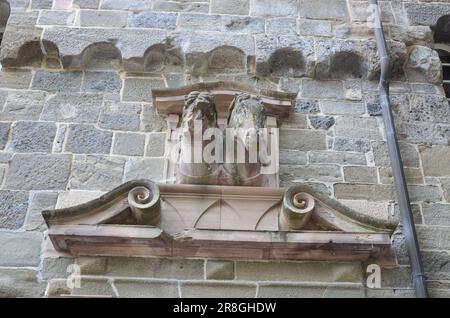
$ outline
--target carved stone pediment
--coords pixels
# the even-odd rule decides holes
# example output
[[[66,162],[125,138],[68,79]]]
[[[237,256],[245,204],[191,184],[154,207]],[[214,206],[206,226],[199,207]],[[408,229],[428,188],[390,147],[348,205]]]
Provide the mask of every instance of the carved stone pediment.
[[[156,184],[148,180],[139,180],[129,182],[90,202],[71,208],[42,212],[49,228],[49,236],[57,251],[78,255],[162,256],[187,257],[206,257],[232,259],[327,260],[351,260],[366,261],[376,259],[387,264],[392,262],[390,251],[390,234],[397,224],[375,219],[352,210],[306,186],[273,189],[254,187],[241,187]]]
[[[259,90],[228,82],[202,83],[176,89],[153,91],[154,105],[159,113],[166,116],[168,123],[164,180],[158,184],[146,179],[131,181],[90,202],[70,208],[42,212],[49,229],[48,235],[57,251],[77,255],[151,256],[268,260],[343,260],[370,261],[377,259],[377,263],[392,264],[393,258],[390,248],[390,235],[396,227],[396,223],[379,220],[357,212],[305,185],[297,185],[287,189],[279,187],[278,180],[279,155],[277,123],[289,115],[294,108],[295,94]],[[214,138],[189,139],[198,132],[202,138],[211,130],[215,132]],[[211,146],[210,139],[214,141],[211,159],[205,155]],[[244,161],[235,160],[240,150]],[[239,131],[234,135],[230,135],[229,129]],[[230,142],[233,146],[229,157]],[[196,154],[198,149],[200,154],[196,161]],[[255,147],[259,150],[253,153]]]

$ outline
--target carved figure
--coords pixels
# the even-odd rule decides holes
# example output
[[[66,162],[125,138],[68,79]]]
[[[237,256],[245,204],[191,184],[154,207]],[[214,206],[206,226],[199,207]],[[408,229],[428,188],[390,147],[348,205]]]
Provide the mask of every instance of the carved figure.
[[[212,96],[204,92],[193,91],[186,97],[181,122],[179,129],[180,137],[180,155],[177,167],[177,174],[176,179],[177,183],[196,184],[218,184],[218,173],[219,163],[204,156],[205,147],[213,142],[204,138],[205,132],[209,129],[218,130],[217,121],[217,112]],[[215,151],[222,151],[222,149],[215,149]]]
[[[260,177],[261,165],[266,165],[270,163],[270,159],[267,154],[267,135],[263,128],[265,127],[265,110],[264,105],[260,98],[244,93],[236,96],[231,105],[229,110],[227,131],[226,150],[227,159],[224,166],[226,171],[233,176],[233,185],[262,185],[261,181],[251,180]],[[233,153],[230,154],[230,142],[236,141],[236,146]],[[235,158],[229,158],[230,155]]]

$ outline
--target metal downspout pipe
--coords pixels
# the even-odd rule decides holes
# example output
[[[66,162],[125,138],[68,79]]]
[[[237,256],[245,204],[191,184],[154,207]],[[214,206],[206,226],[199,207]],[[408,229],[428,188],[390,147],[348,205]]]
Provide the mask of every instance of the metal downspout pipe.
[[[380,92],[380,103],[385,126],[388,150],[392,168],[400,213],[406,244],[411,266],[412,274],[412,280],[414,284],[416,297],[421,298],[428,298],[428,293],[426,284],[426,278],[424,274],[422,260],[415,228],[405,176],[394,123],[389,95],[390,69],[390,61],[389,57],[378,5],[377,0],[369,0],[369,3],[372,7],[374,29],[381,67],[381,72],[379,88]]]

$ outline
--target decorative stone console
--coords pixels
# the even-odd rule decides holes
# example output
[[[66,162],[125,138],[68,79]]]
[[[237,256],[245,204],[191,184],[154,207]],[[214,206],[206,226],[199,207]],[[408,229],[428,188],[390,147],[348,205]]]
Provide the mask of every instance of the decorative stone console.
[[[185,88],[153,91],[153,102],[158,112],[167,117],[168,125],[166,144],[165,182],[157,184],[147,179],[131,181],[122,185],[97,199],[71,208],[42,212],[49,229],[48,235],[56,251],[77,255],[146,256],[266,260],[304,260],[373,261],[386,265],[394,264],[390,236],[397,224],[373,218],[344,206],[337,201],[305,185],[297,185],[287,189],[278,187],[278,138],[277,123],[288,117],[294,107],[295,95],[284,93],[258,90],[233,83],[218,82],[196,84]],[[214,128],[214,156],[220,154],[224,160],[210,162],[201,157],[195,162],[182,160],[184,153],[200,149],[203,155],[211,144],[202,140],[197,144],[186,139],[190,133],[195,133],[193,125],[195,120],[202,122],[200,133],[204,134],[208,128]],[[226,128],[244,128],[247,133],[231,136],[232,143],[241,144],[246,160],[250,155],[249,141],[254,140],[259,150],[252,162],[234,163],[225,153],[229,150],[223,141],[230,134]]]

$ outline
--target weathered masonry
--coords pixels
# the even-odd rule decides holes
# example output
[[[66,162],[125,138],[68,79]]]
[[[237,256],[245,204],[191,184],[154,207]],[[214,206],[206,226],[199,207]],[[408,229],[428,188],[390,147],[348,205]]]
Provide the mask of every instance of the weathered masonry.
[[[409,261],[405,248],[378,97],[379,62],[368,1],[344,0],[182,0],[178,1],[134,0],[0,0],[1,66],[0,87],[0,297],[48,297],[89,295],[111,297],[414,297]],[[450,297],[450,108],[449,103],[450,1],[379,1],[392,67],[391,99],[412,207],[431,297]],[[262,143],[274,157],[274,171],[261,153],[252,165],[185,164],[172,156],[191,149],[175,132],[189,127],[190,115],[221,131],[248,123],[241,115],[251,113],[254,129],[279,128]],[[367,286],[367,267],[373,263],[381,266],[381,287]],[[80,269],[81,287],[67,284],[67,276]]]

